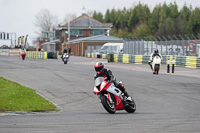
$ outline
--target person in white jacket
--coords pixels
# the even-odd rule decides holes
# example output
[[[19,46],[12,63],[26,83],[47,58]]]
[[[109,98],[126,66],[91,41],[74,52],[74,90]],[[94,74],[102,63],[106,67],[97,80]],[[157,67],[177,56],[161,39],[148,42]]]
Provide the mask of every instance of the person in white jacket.
[[[150,60],[148,62],[149,66],[150,64],[151,69],[153,69],[152,66],[153,59],[155,56],[159,56],[161,59],[162,61],[162,57],[159,53],[158,49],[153,50],[155,51],[150,55]]]

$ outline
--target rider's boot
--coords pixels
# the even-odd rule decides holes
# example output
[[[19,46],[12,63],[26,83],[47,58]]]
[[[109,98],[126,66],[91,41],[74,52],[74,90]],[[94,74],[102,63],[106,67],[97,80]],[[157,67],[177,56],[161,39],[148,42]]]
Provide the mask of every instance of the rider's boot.
[[[151,63],[153,62],[149,61],[148,62],[148,63],[150,66],[153,71],[152,64]]]
[[[124,94],[127,98],[126,100],[128,101],[132,101],[132,98],[131,97],[125,89],[122,83],[120,83],[120,89]]]
[[[127,97],[126,101],[132,101],[132,100],[131,96],[126,92],[128,91],[124,91],[124,95]]]

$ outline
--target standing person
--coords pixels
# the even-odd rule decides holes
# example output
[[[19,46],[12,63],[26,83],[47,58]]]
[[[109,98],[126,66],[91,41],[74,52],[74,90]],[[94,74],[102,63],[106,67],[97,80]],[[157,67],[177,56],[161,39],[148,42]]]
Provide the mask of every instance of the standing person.
[[[116,80],[116,79],[113,75],[111,71],[112,70],[106,69],[105,70],[103,63],[99,62],[96,63],[94,69],[95,67],[96,75],[94,76],[95,80],[97,77],[107,77],[108,80],[113,82],[115,86],[116,87],[120,89],[124,94],[127,98],[126,100],[131,101],[132,101],[132,99],[127,92],[124,87],[122,83]]]
[[[159,53],[158,49],[153,50],[155,51],[150,55],[150,60],[148,62],[149,66],[150,64],[151,69],[153,69],[152,66],[153,59],[155,56],[159,56],[161,59],[162,61],[162,57]]]
[[[71,50],[71,48],[68,48],[68,53],[70,56]]]

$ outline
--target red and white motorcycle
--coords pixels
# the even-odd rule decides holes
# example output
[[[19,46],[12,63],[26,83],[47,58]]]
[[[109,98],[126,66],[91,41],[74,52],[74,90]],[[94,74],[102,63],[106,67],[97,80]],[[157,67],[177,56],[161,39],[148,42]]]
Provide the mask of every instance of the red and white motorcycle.
[[[102,77],[97,77],[95,81],[95,85],[93,91],[100,99],[103,106],[108,113],[114,114],[116,111],[117,110],[121,110],[125,109],[128,113],[134,113],[136,109],[136,105],[133,99],[133,97],[131,101],[128,101],[126,96],[122,93],[120,89],[116,88],[114,84],[108,81],[106,78]]]
[[[24,50],[22,50],[21,53],[22,60],[25,60],[26,55],[26,51]]]

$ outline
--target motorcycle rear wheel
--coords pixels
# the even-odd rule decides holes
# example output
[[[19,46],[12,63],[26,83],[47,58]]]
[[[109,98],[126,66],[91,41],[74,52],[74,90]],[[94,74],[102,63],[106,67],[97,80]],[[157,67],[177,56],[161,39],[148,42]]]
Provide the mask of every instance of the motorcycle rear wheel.
[[[101,102],[103,106],[108,113],[113,114],[116,112],[115,104],[114,103],[110,103],[106,96],[103,95],[101,98]]]
[[[25,60],[25,55],[22,55],[22,60]]]

